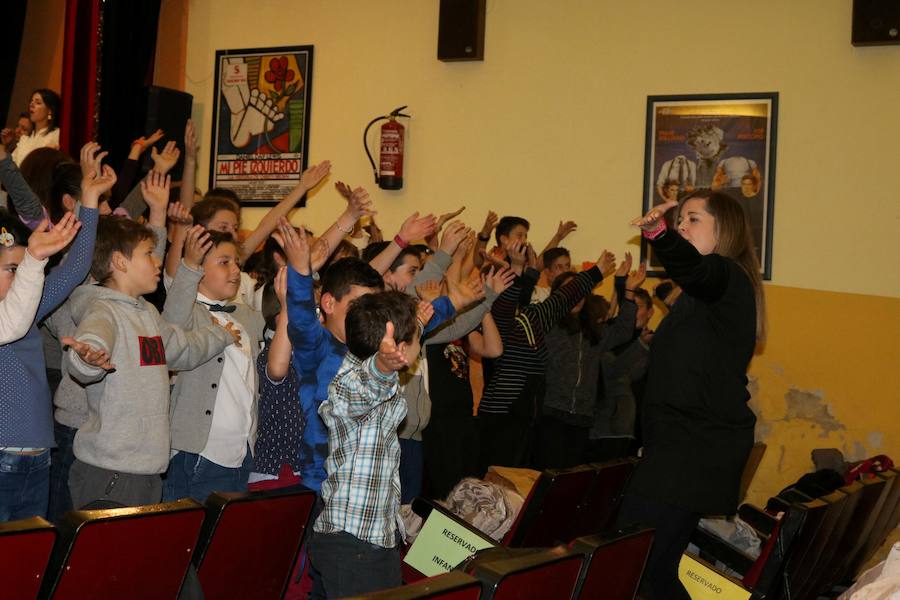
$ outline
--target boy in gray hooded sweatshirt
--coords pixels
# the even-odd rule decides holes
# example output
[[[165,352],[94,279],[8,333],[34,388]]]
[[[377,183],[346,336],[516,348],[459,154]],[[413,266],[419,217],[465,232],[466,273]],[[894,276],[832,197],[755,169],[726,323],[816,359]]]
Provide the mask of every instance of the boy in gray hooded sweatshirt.
[[[170,451],[170,422],[169,371],[192,369],[220,353],[230,344],[240,340],[233,330],[213,323],[193,331],[187,331],[164,322],[155,307],[140,296],[155,291],[160,275],[160,261],[154,254],[154,233],[144,226],[121,217],[104,217],[100,221],[91,274],[100,283],[79,287],[71,296],[72,316],[78,325],[74,337],[61,340],[71,348],[66,354],[65,367],[74,379],[85,386],[88,396],[88,419],[76,432],[74,444],[75,460],[69,473],[69,486],[74,506],[78,508],[97,500],[113,501],[126,505],[139,505],[159,502],[161,497],[161,475],[167,468]]]

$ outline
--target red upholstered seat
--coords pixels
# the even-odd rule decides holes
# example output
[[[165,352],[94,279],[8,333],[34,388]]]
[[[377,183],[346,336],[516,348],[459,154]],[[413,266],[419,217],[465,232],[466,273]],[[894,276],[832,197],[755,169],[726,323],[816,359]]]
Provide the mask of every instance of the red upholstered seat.
[[[636,594],[653,540],[653,531],[649,529],[631,529],[606,535],[598,535],[579,538],[573,542],[571,550],[585,554],[585,562],[579,579],[576,597],[583,598],[602,598],[608,600],[632,600]]]
[[[76,511],[68,513],[60,527],[60,540],[53,553],[40,596],[56,599],[152,599],[177,597],[197,542],[204,515],[203,507],[189,498],[176,502],[131,508]]]
[[[519,556],[475,565],[475,574],[483,583],[482,600],[509,600],[527,598],[551,598],[555,600],[565,600],[574,596],[576,584],[584,561],[584,554],[570,551],[564,545]]]
[[[635,459],[626,459],[580,466],[569,469],[543,471],[532,489],[513,527],[504,540],[504,544],[514,547],[532,547],[551,546],[558,543],[567,543],[580,536],[597,534],[609,528],[614,519],[626,485],[634,468]]]
[[[296,488],[260,492],[240,493],[214,493],[206,501],[206,519],[194,561],[206,600],[240,598],[244,600],[281,598],[286,588],[301,545],[315,500],[315,493],[305,488]]]
[[[37,597],[57,535],[56,529],[47,521],[38,516],[13,522],[0,523],[0,580],[2,588],[2,596],[11,600],[24,599],[30,600]]]

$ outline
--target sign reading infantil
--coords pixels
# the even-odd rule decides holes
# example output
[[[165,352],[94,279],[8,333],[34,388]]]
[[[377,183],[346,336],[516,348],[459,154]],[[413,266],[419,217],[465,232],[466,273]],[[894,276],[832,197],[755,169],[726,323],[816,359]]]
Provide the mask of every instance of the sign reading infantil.
[[[432,510],[404,560],[411,567],[428,577],[448,572],[479,550],[492,547],[496,545],[483,537],[451,519],[437,510]]]

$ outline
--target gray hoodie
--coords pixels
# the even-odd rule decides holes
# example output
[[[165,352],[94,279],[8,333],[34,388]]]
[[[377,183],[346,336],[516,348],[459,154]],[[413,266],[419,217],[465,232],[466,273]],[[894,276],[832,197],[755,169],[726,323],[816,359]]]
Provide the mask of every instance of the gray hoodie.
[[[145,301],[99,285],[85,285],[76,289],[71,296],[72,317],[77,324],[75,339],[108,352],[115,370],[109,372],[87,364],[71,349],[65,354],[64,366],[75,380],[84,385],[87,391],[88,419],[75,435],[74,454],[80,461],[105,469],[137,474],[157,474],[166,471],[170,456],[169,371],[193,369],[223,351],[233,340],[229,333],[217,325],[206,325],[194,331],[187,331],[164,322],[154,306]]]

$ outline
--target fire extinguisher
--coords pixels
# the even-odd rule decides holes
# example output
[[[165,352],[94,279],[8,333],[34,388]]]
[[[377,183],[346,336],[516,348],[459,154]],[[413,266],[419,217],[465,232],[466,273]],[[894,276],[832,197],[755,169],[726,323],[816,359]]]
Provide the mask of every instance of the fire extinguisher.
[[[405,127],[397,121],[397,117],[411,118],[411,116],[401,112],[407,106],[402,106],[392,111],[389,115],[379,116],[369,122],[364,131],[364,146],[369,160],[372,166],[376,184],[382,189],[391,190],[400,190],[403,185],[403,160]],[[368,147],[367,135],[372,125],[381,120],[388,120],[380,128],[380,142],[379,167],[377,168]]]

